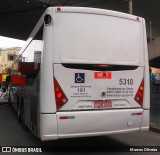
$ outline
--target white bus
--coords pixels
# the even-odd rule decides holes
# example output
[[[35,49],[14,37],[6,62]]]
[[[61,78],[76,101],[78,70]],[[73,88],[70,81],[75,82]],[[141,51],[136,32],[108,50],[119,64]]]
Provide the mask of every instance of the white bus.
[[[107,10],[91,8],[71,7],[49,7],[42,16],[27,40],[26,44],[22,49],[19,58],[15,61],[10,74],[10,90],[9,101],[17,111],[17,117],[20,122],[27,127],[37,136],[42,140],[53,140],[63,138],[104,135],[137,131],[146,131],[149,129],[150,95],[149,79],[148,56],[146,37],[145,19],[139,17],[123,13]]]

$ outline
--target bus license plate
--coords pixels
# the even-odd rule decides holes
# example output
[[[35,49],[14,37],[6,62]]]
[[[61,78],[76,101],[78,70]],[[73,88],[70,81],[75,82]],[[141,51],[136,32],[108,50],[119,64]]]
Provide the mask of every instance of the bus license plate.
[[[112,106],[112,102],[110,101],[95,101],[94,104],[94,108],[111,108]]]

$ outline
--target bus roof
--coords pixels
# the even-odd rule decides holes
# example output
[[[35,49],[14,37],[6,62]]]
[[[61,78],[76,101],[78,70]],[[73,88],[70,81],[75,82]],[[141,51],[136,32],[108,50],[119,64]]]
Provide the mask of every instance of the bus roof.
[[[93,14],[106,15],[118,17],[124,18],[137,21],[137,20],[139,21],[143,18],[140,18],[140,17],[129,14],[116,11],[109,10],[103,9],[94,8],[84,7],[54,7],[55,11],[57,12],[76,13],[88,13]],[[47,8],[49,9],[52,7]]]

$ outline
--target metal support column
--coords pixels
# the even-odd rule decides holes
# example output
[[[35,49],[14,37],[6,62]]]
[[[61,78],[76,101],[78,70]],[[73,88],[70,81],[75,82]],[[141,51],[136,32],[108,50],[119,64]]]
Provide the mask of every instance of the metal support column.
[[[125,0],[128,2],[129,6],[128,5],[129,9],[127,10],[129,10],[129,14],[133,14],[133,2],[132,1],[134,0]]]

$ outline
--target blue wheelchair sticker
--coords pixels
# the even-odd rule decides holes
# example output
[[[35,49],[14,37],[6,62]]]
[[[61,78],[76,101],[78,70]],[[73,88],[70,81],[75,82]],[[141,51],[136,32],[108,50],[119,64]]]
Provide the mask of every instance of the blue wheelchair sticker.
[[[75,73],[75,83],[85,83],[85,73]]]

